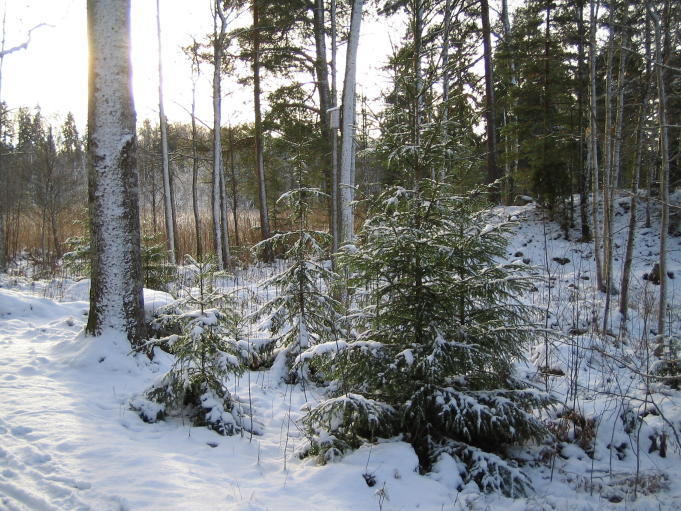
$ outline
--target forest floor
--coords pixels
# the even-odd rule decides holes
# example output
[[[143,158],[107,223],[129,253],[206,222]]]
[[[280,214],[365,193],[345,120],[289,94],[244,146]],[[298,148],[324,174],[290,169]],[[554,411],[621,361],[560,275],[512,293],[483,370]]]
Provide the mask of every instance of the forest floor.
[[[87,312],[87,281],[36,281],[13,275],[0,274],[0,510],[239,510],[243,511],[330,510],[514,510],[681,509],[681,482],[679,434],[681,430],[681,393],[648,377],[658,360],[653,354],[657,286],[642,278],[658,258],[657,212],[653,210],[653,228],[645,230],[641,211],[632,277],[631,308],[626,335],[621,335],[615,295],[607,334],[600,333],[604,295],[596,290],[592,245],[565,240],[559,226],[544,219],[542,211],[532,205],[495,209],[500,218],[518,220],[508,246],[508,260],[523,259],[536,277],[536,290],[524,298],[544,311],[546,325],[563,334],[559,341],[538,338],[517,370],[539,388],[551,391],[561,404],[546,416],[558,439],[555,451],[539,445],[515,450],[512,454],[534,482],[535,495],[515,500],[480,493],[474,484],[462,485],[453,460],[440,462],[432,474],[418,475],[416,454],[408,444],[394,439],[362,448],[322,467],[310,459],[300,460],[295,453],[305,440],[297,425],[303,405],[322,399],[322,389],[286,385],[271,371],[250,372],[230,382],[230,389],[243,400],[250,399],[264,434],[227,437],[177,420],[147,424],[129,407],[130,400],[144,391],[172,362],[170,357],[131,356],[128,344],[113,336],[92,340],[81,336]],[[681,333],[681,236],[669,241],[670,329],[677,338]],[[619,276],[626,235],[626,200],[619,200],[615,220],[616,272]],[[266,275],[267,269],[243,271],[238,283],[261,295],[255,280]],[[146,290],[145,301],[149,312],[171,299],[166,294]],[[376,484],[369,488],[363,474],[373,474]]]

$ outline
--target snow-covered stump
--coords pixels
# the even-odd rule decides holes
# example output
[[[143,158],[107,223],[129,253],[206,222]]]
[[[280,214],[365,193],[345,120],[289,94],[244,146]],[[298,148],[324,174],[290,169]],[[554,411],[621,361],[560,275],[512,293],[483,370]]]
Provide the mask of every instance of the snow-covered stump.
[[[130,342],[137,343],[145,336],[143,308],[138,191],[138,179],[136,163],[136,132],[131,80],[130,45],[130,0],[88,0],[87,9],[90,56],[88,116],[88,168],[91,229],[92,282],[90,293],[90,308],[86,331],[91,335],[100,335],[103,329],[111,329],[126,333]]]

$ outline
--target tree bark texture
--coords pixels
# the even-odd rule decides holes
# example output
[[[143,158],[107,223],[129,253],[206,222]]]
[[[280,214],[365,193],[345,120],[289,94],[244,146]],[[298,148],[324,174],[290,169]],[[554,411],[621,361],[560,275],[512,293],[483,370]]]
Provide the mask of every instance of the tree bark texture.
[[[212,189],[212,212],[214,243],[218,269],[223,270],[229,262],[229,249],[227,225],[223,223],[224,218],[222,205],[224,195],[222,177],[223,171],[221,133],[221,78],[223,55],[223,47],[227,25],[226,17],[220,0],[215,0],[214,5],[213,60],[214,67],[213,82],[213,162]],[[220,23],[218,32],[218,18]]]
[[[169,260],[172,265],[176,265],[175,223],[174,217],[173,196],[171,189],[168,149],[167,126],[167,121],[164,110],[163,89],[162,52],[160,12],[159,0],[156,0],[157,16],[158,58],[158,86],[159,108],[159,120],[161,139],[162,167],[163,171],[164,203],[166,234],[166,243]]]
[[[354,149],[355,115],[356,106],[355,97],[357,55],[362,14],[363,0],[354,0],[351,13],[351,23],[346,62],[342,104],[343,113],[340,182],[341,234],[342,243],[352,243],[354,238],[354,213],[352,203],[354,199],[355,184],[354,179]]]
[[[256,168],[258,183],[258,190],[260,214],[261,238],[263,240],[270,238],[271,234],[267,198],[265,177],[264,154],[261,102],[260,67],[260,41],[259,0],[253,0],[252,6],[253,26],[253,57],[252,66],[254,81],[254,106],[255,128],[255,150]],[[266,246],[263,256],[265,261],[269,262],[273,260],[273,254],[271,249]]]
[[[490,25],[488,0],[481,0],[480,4],[481,8],[481,17],[483,33],[483,40],[485,79],[485,101],[486,107],[485,111],[486,121],[487,145],[487,174],[488,182],[492,183],[501,177],[497,166],[496,155],[496,114],[492,57],[491,30]],[[495,188],[489,196],[494,203],[499,202],[500,196],[498,189]]]
[[[133,344],[138,344],[145,336],[143,304],[138,195],[138,180],[136,164],[136,133],[131,78],[130,49],[130,0],[87,0],[88,39],[90,52],[88,108],[88,176],[91,229],[91,255],[92,277],[90,293],[90,307],[86,329],[87,334],[96,336],[109,329],[124,333]]]

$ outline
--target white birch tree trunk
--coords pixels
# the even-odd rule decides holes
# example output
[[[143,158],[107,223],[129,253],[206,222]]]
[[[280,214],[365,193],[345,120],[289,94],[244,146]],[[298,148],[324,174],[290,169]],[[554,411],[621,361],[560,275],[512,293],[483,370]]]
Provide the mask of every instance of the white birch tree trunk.
[[[216,255],[216,263],[220,271],[226,267],[224,263],[229,256],[228,252],[229,248],[226,229],[223,225],[222,202],[223,195],[222,190],[222,156],[221,133],[221,71],[223,55],[223,44],[225,37],[227,22],[220,0],[215,0],[213,7],[214,26],[213,37],[213,63],[214,67],[213,82],[213,164],[212,187],[212,212],[214,243],[214,247]],[[220,22],[220,28],[218,33],[218,18]]]
[[[355,185],[354,180],[354,142],[355,120],[355,94],[357,54],[362,14],[363,0],[354,0],[351,13],[351,23],[346,60],[345,75],[343,91],[342,108],[343,112],[340,177],[341,238],[343,243],[352,243],[354,238],[354,215],[353,206]]]
[[[331,181],[331,203],[332,213],[331,218],[332,228],[331,232],[332,236],[332,253],[336,253],[340,245],[339,204],[339,180],[338,157],[338,135],[337,128],[331,128]],[[330,104],[333,109],[337,106],[337,37],[336,14],[336,0],[331,0],[331,11],[330,15],[331,29],[331,81]]]
[[[200,68],[198,51],[199,47],[198,43],[194,40],[190,52],[192,63],[192,91],[191,122],[192,138],[191,142],[192,150],[192,205],[196,235],[196,257],[200,262],[203,258],[203,245],[198,198],[198,174],[199,168],[197,134],[196,117],[196,84],[200,75]]]
[[[130,46],[130,0],[87,0],[88,36],[90,55],[88,110],[88,161],[92,280],[90,292],[90,307],[86,332],[90,335],[97,336],[109,329],[126,334],[133,344],[139,343],[145,336],[143,305],[138,196],[138,180],[136,164],[136,131],[131,79]]]
[[[174,210],[172,202],[172,198],[169,165],[168,149],[167,126],[167,121],[164,110],[163,91],[162,48],[159,0],[156,0],[157,16],[158,58],[158,86],[159,108],[159,118],[161,137],[162,169],[163,173],[164,201],[165,221],[167,240],[166,246],[169,260],[172,265],[176,265],[175,227]]]

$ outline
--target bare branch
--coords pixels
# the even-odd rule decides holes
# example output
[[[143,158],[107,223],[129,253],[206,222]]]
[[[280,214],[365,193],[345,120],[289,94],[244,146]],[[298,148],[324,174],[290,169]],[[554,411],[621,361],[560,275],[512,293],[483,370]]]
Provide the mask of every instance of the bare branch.
[[[28,31],[27,38],[25,42],[21,44],[8,49],[0,51],[0,58],[4,58],[5,56],[27,48],[31,41],[32,33],[35,30],[44,26],[54,28],[54,26],[46,23],[42,23],[35,26]]]

